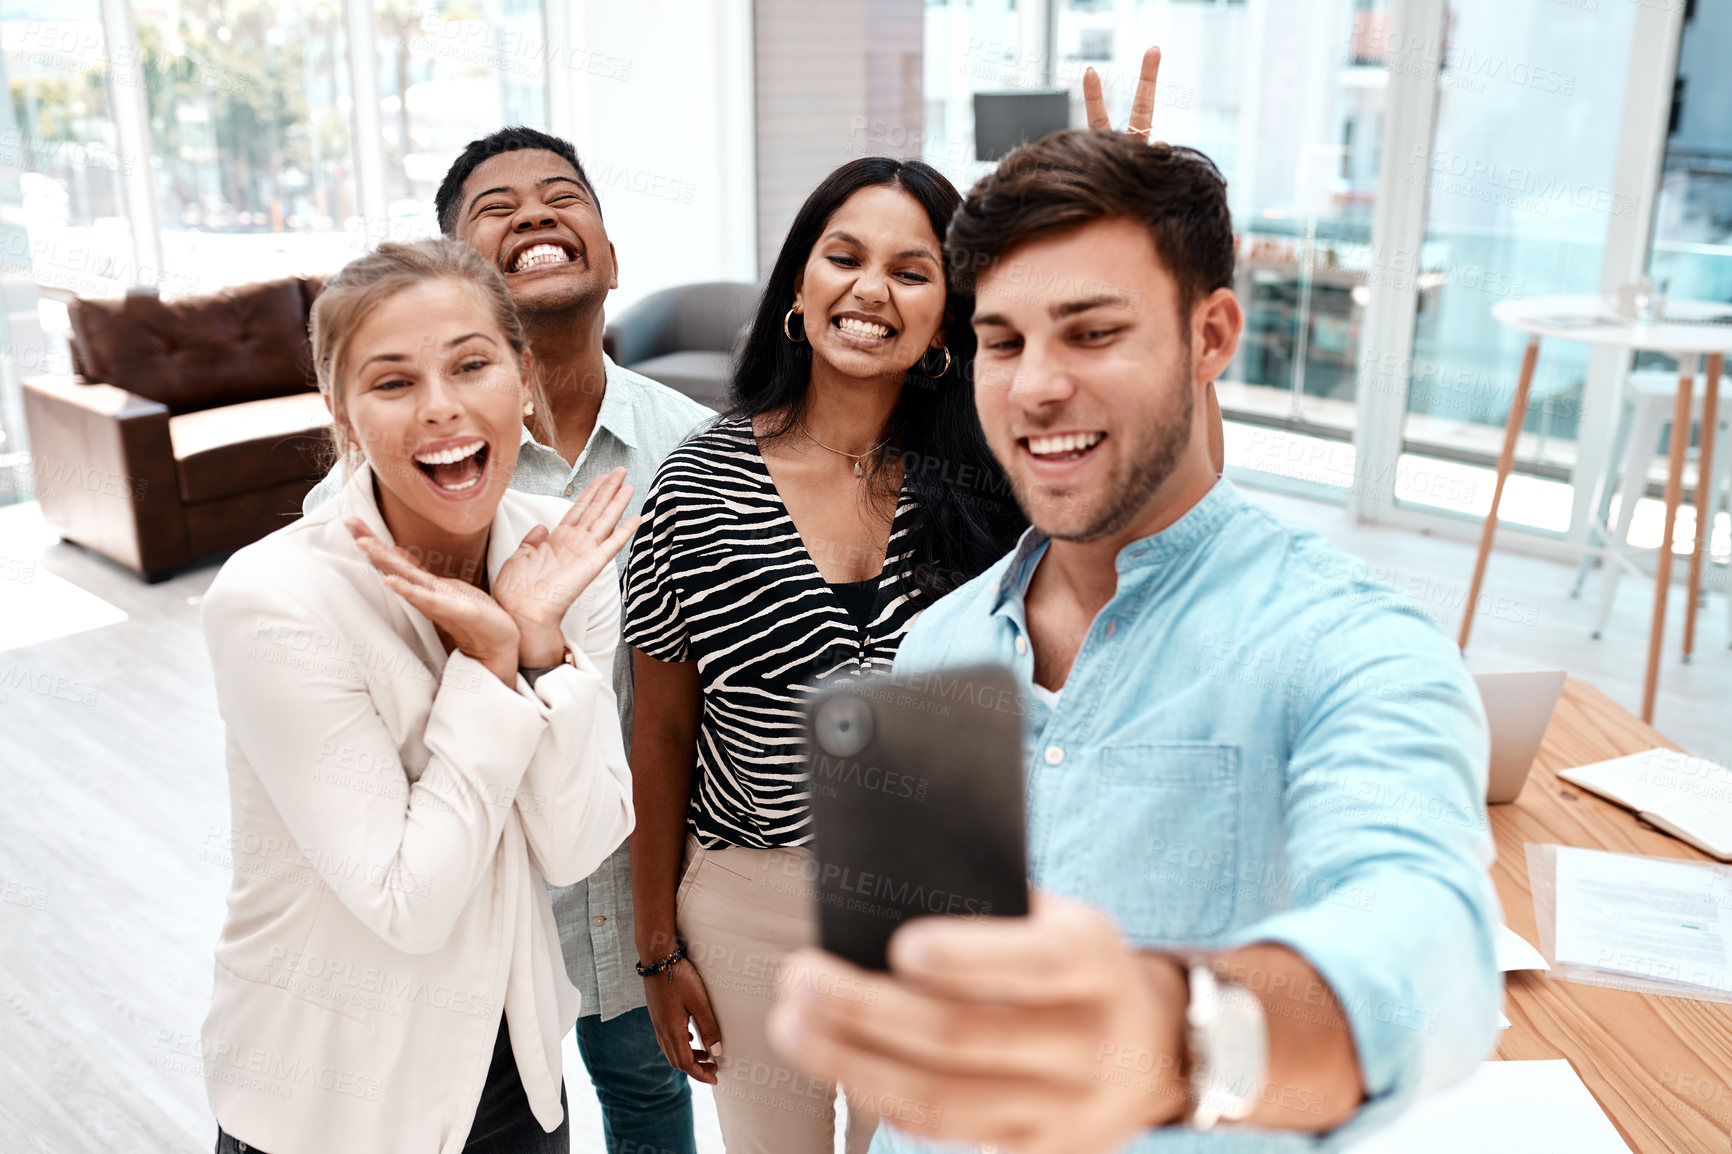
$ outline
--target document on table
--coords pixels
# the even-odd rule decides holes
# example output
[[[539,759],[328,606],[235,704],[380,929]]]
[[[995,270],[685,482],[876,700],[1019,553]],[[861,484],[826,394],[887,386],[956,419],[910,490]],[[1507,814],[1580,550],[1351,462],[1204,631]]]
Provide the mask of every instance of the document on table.
[[[1660,829],[1721,860],[1732,860],[1732,769],[1707,760],[1665,748],[1655,748],[1640,753],[1560,771],[1558,776],[1632,810]]]
[[[1539,1061],[1492,1061],[1483,1063],[1466,1081],[1420,1100],[1391,1125],[1346,1148],[1345,1154],[1520,1154],[1630,1154],[1629,1148],[1566,1059]]]
[[[1659,858],[1556,847],[1556,925],[1554,958],[1557,963],[1732,993],[1732,954],[1728,913],[1732,906],[1732,878],[1724,867]]]
[[[1526,940],[1506,926],[1500,926],[1495,944],[1497,968],[1501,972],[1521,970],[1546,970],[1550,967],[1538,950]]]

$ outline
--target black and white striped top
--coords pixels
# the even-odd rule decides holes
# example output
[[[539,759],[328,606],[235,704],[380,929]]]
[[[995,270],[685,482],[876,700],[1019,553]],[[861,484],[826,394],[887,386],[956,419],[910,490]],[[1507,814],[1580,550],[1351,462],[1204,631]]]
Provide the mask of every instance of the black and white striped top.
[[[918,614],[926,595],[904,593],[902,575],[911,562],[906,544],[915,507],[905,486],[895,514],[868,626],[860,628],[811,558],[762,459],[749,419],[722,421],[688,439],[665,458],[642,508],[643,521],[633,543],[625,579],[623,640],[661,661],[697,661],[703,701],[688,826],[705,848],[799,846],[811,840],[809,797],[804,770],[804,702],[814,689],[862,673],[888,673],[898,645]]]

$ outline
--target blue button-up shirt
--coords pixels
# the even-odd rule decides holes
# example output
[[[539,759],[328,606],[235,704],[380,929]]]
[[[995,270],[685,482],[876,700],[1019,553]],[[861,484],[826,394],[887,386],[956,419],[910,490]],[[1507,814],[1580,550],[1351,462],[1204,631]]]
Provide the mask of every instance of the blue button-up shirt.
[[[655,381],[620,367],[605,356],[606,385],[593,433],[575,464],[568,464],[556,450],[535,440],[525,427],[510,487],[529,493],[573,498],[595,477],[623,465],[634,491],[628,513],[638,514],[662,459],[697,427],[715,416],[712,410]],[[645,1004],[641,980],[637,975],[628,846],[622,844],[589,878],[572,886],[550,890],[568,975],[582,996],[582,1013],[611,1018]],[[632,719],[631,647],[621,644],[616,651],[614,679],[624,737],[629,751]],[[339,491],[348,471],[340,464],[303,500],[306,513]],[[629,548],[618,555],[616,564],[623,574]]]
[[[1048,541],[1031,529],[1011,555],[925,612],[899,649],[895,675],[917,686],[947,666],[993,662],[1013,668],[1024,689],[1028,864],[1034,884],[1105,909],[1138,948],[1223,950],[1254,942],[1284,943],[1314,965],[1347,1011],[1368,1099],[1353,1120],[1326,1137],[1221,1128],[1206,1134],[1174,1127],[1146,1133],[1132,1148],[1141,1152],[1336,1149],[1426,1090],[1465,1077],[1493,1047],[1501,988],[1492,946],[1499,913],[1486,868],[1492,853],[1485,811],[1488,741],[1482,703],[1455,647],[1411,600],[1366,578],[1362,565],[1312,532],[1287,525],[1222,481],[1175,524],[1118,552],[1116,594],[1095,618],[1056,701],[1035,693],[1024,598]],[[1258,991],[1271,1015],[1321,1013],[1321,991]],[[915,1148],[905,1137],[881,1127],[874,1154]],[[1268,1086],[1263,1098],[1304,1106],[1296,1088]]]

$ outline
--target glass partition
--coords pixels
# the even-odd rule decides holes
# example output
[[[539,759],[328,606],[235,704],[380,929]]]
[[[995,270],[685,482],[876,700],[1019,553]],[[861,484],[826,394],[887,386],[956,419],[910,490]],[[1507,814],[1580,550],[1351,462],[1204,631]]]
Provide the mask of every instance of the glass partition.
[[[1490,509],[1493,473],[1527,338],[1492,319],[1498,301],[1543,295],[1598,292],[1608,223],[1613,216],[1634,216],[1640,206],[1612,190],[1636,5],[1626,4],[1581,8],[1543,0],[1449,0],[1433,147],[1405,164],[1403,180],[1423,183],[1429,197],[1424,241],[1412,262],[1419,288],[1401,472],[1445,478],[1450,482],[1397,490],[1398,501],[1481,516]],[[1586,345],[1549,340],[1539,363],[1500,519],[1561,532],[1569,526],[1572,495],[1569,482],[1588,360]]]
[[[1724,65],[1732,46],[1732,5],[1696,4],[1683,25],[1673,106],[1654,222],[1649,277],[1672,298],[1732,302],[1732,71]],[[1659,498],[1666,460],[1657,454],[1650,467],[1648,496],[1637,505],[1629,541],[1656,548],[1663,534],[1663,504]],[[1732,551],[1732,522],[1722,513],[1710,529],[1708,558],[1722,562]],[[1694,508],[1686,507],[1679,515],[1690,531],[1679,531],[1679,553],[1694,547]],[[1716,445],[1715,456],[1723,463],[1732,446],[1724,435]],[[1692,495],[1699,475],[1693,460],[1685,473]],[[1723,570],[1717,581],[1711,577],[1709,586],[1725,587]],[[1671,361],[1656,359],[1659,366],[1676,369]]]
[[[1247,326],[1239,355],[1217,386],[1228,426],[1228,464],[1344,490],[1352,483],[1357,368],[1364,314],[1372,289],[1370,232],[1382,143],[1387,76],[1384,43],[1389,14],[1386,0],[1063,0],[1055,14],[1057,70],[1073,96],[1073,123],[1083,123],[1081,76],[1088,65],[1098,69],[1115,124],[1127,117],[1144,49],[1154,43],[1164,48],[1154,127],[1158,138],[1197,148],[1211,157],[1226,176],[1239,247],[1237,292],[1247,312]]]

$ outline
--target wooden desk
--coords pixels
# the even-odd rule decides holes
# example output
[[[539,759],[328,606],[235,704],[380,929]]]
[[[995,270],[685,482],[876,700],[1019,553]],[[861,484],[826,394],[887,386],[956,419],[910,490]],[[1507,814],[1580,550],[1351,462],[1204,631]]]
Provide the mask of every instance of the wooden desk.
[[[1512,1021],[1495,1054],[1501,1059],[1568,1059],[1635,1153],[1728,1151],[1732,1122],[1732,1005],[1646,995],[1554,980],[1538,970],[1507,973],[1506,1016]],[[1532,943],[1538,943],[1523,843],[1545,843],[1702,861],[1711,860],[1688,845],[1641,823],[1632,813],[1557,779],[1557,770],[1661,746],[1678,747],[1586,683],[1569,680],[1524,790],[1514,804],[1490,807],[1490,821],[1499,856],[1492,873],[1508,926]]]

